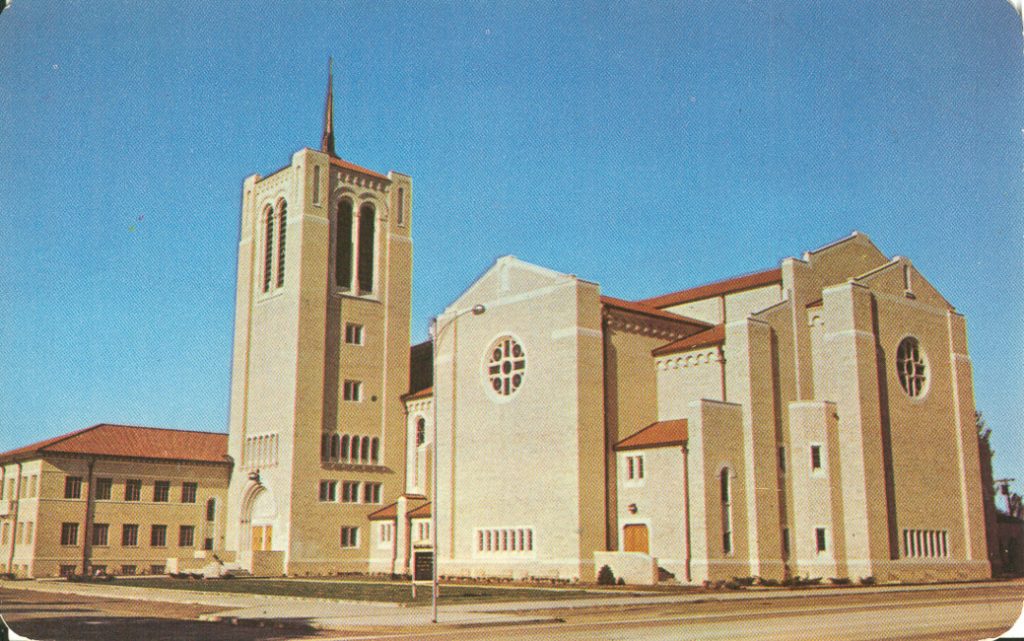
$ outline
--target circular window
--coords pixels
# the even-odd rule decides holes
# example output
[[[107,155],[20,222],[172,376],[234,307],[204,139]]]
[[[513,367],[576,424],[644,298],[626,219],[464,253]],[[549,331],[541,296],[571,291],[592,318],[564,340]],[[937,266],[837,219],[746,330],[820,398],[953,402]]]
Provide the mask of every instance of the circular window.
[[[521,385],[525,374],[526,357],[522,346],[513,338],[506,336],[496,340],[491,347],[487,356],[486,374],[492,390],[500,396],[509,396],[516,392]]]
[[[902,339],[897,351],[897,371],[902,388],[910,397],[918,397],[924,393],[927,381],[926,372],[927,366],[921,349],[918,340],[912,337]]]

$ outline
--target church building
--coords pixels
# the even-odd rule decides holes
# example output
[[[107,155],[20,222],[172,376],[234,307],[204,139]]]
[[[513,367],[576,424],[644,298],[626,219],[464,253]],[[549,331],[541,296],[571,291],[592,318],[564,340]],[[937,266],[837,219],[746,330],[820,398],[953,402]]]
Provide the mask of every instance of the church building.
[[[592,580],[603,564],[631,582],[649,583],[670,578],[685,584],[747,575],[778,579],[793,575],[901,580],[974,579],[989,576],[971,374],[964,319],[905,257],[887,257],[861,232],[754,274],[642,300],[612,298],[595,283],[508,257],[501,258],[435,319],[432,343],[410,347],[412,182],[401,173],[382,174],[344,161],[335,154],[330,84],[321,149],[303,149],[273,175],[249,177],[243,188],[228,452],[235,464],[228,493],[226,544],[242,566],[260,574],[323,574],[346,571],[409,574],[417,554],[434,548],[440,575]]]
[[[439,568],[442,575],[592,579],[603,564],[633,584],[668,578],[687,583],[751,576],[778,579],[788,576],[915,581],[989,577],[971,375],[964,320],[904,257],[887,258],[864,234],[856,233],[771,269],[649,299],[629,301],[602,295],[599,285],[505,256],[444,311],[437,321],[434,387],[407,395],[407,492],[435,496]],[[399,534],[396,571],[405,572],[418,543]],[[373,516],[406,530],[401,501]],[[437,449],[437,490],[430,490],[429,462]]]

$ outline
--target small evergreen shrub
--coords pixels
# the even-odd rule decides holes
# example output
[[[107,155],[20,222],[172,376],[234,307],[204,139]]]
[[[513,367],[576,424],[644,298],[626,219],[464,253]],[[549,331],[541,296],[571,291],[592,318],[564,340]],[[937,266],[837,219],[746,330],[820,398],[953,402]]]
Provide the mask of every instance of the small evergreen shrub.
[[[608,565],[604,565],[600,568],[596,582],[600,585],[614,585],[616,584],[614,573]]]

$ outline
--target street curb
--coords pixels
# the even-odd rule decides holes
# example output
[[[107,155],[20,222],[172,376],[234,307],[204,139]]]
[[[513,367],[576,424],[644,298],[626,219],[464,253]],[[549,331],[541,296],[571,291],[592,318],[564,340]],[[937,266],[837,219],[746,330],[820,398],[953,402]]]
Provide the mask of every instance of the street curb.
[[[328,631],[341,629],[339,625],[322,623],[313,620],[307,623],[300,623],[284,618],[253,618],[219,614],[205,614],[198,617],[199,621],[214,623],[220,623],[237,626],[309,631],[317,630]],[[566,622],[560,617],[534,617],[526,619],[521,618],[505,620],[483,621],[471,621],[435,624],[417,623],[413,624],[403,623],[390,623],[379,621],[371,623],[349,623],[347,627],[358,628],[370,627],[377,628],[387,628],[391,627],[408,628],[415,626],[437,625],[444,629],[466,629],[496,627],[507,627],[523,625],[539,625]]]

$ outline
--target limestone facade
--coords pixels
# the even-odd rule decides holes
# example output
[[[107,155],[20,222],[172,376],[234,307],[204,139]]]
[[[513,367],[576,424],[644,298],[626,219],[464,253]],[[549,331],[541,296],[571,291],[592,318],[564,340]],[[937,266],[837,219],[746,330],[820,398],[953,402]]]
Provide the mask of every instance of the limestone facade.
[[[417,416],[433,427],[427,401],[436,402],[438,559],[441,575],[593,579],[595,553],[621,552],[624,571],[637,574],[636,554],[654,559],[659,575],[690,583],[747,576],[781,579],[789,575],[923,581],[989,577],[970,366],[964,319],[904,257],[885,257],[864,234],[857,233],[768,271],[632,303],[601,295],[599,285],[505,257],[490,269],[438,317],[434,387],[406,397],[407,439],[415,438]],[[432,443],[408,446],[406,489],[434,498],[428,487]],[[509,388],[493,366],[506,367],[508,344],[523,357],[510,359],[519,380]],[[395,553],[395,572],[409,570],[409,546]],[[407,530],[410,523],[397,512],[394,527]],[[487,310],[480,315],[463,313],[480,304]]]

